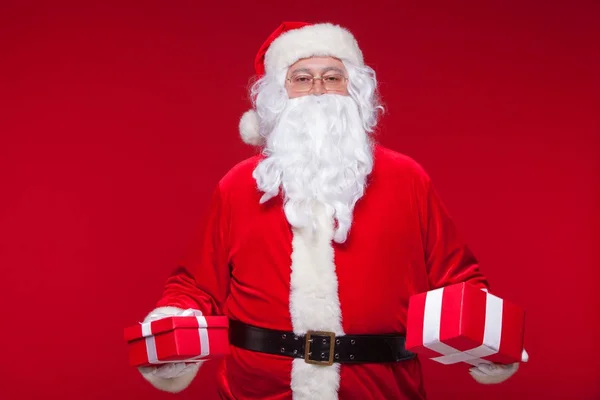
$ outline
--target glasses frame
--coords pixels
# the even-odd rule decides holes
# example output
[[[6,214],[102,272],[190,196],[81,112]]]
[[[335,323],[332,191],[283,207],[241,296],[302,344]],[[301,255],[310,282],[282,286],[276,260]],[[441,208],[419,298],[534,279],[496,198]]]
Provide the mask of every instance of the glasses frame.
[[[326,88],[325,83],[323,79],[328,77],[329,76],[322,77],[324,76],[314,76],[307,74],[306,73],[306,77],[310,76],[311,78],[311,83],[307,90],[299,90],[292,87],[296,92],[300,93],[304,93],[309,92],[314,88],[315,82],[317,80],[321,80],[322,85],[324,90],[329,91],[340,91],[338,90],[331,90]],[[347,84],[348,80],[348,76],[347,78],[344,74],[335,74],[333,75],[338,75],[342,77],[345,84]],[[295,76],[290,76],[292,77],[286,78],[286,81],[290,83],[291,86],[292,84],[292,80]]]

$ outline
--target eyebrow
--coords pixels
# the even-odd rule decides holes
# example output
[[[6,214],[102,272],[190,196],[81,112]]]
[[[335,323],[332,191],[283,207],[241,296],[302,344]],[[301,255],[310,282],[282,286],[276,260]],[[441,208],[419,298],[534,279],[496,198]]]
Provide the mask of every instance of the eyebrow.
[[[333,71],[339,73],[343,75],[345,71],[337,67],[332,67],[334,66],[330,67],[327,67],[322,70],[321,69],[321,74],[324,74],[328,72]],[[311,74],[311,70],[307,68],[299,68],[294,70],[293,70],[291,74],[292,75],[300,73],[304,73]]]

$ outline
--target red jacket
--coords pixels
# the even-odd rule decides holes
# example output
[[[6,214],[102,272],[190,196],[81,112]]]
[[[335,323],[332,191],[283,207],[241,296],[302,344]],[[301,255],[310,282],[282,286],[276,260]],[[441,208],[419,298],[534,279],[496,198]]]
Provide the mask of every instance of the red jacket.
[[[252,325],[301,333],[306,329],[325,330],[348,334],[405,333],[408,302],[410,295],[455,283],[467,281],[481,287],[487,287],[487,281],[479,270],[477,261],[458,233],[424,170],[411,158],[376,145],[374,168],[364,195],[355,208],[353,224],[345,244],[331,242],[331,226],[324,225],[316,236],[309,238],[299,231],[290,228],[283,211],[281,197],[274,198],[262,205],[252,173],[261,157],[257,156],[237,164],[219,183],[212,198],[205,230],[181,265],[167,281],[164,294],[157,305],[199,309],[206,315],[225,315]],[[292,399],[292,386],[297,399],[425,399],[420,362],[416,359],[393,364],[365,364],[318,366],[306,364],[303,360],[252,352],[231,346],[231,353],[220,365],[217,383],[222,396],[228,399]]]

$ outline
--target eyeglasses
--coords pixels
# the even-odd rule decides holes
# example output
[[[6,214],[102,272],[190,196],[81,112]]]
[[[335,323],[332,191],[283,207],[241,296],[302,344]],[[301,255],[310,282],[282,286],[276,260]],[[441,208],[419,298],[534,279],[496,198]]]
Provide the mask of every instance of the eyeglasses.
[[[341,91],[345,89],[347,78],[341,74],[328,74],[322,77],[313,77],[312,75],[304,74],[298,74],[300,75],[295,75],[290,78],[286,79],[290,84],[291,89],[296,92],[307,92],[311,90],[316,80],[321,80],[324,88],[327,91]]]

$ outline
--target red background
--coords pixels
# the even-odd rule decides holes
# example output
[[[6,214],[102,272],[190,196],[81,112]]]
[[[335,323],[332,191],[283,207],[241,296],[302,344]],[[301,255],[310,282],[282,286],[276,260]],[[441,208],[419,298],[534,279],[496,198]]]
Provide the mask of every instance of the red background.
[[[348,26],[359,39],[368,63],[377,70],[387,110],[379,137],[381,143],[414,157],[429,171],[453,216],[480,259],[495,292],[527,309],[526,345],[532,358],[513,379],[500,386],[478,386],[463,369],[423,362],[431,398],[500,399],[508,398],[585,399],[600,398],[597,324],[599,315],[597,233],[598,222],[599,44],[600,3],[596,1],[494,1],[409,3],[401,1],[337,2],[199,2],[185,1],[36,3],[4,0],[0,5],[0,258],[1,328],[0,399],[38,399],[52,393],[63,399],[172,398],[150,387],[128,363],[121,329],[139,320],[154,306],[166,277],[178,259],[205,208],[214,184],[231,165],[254,152],[239,141],[237,130],[239,115],[248,108],[246,91],[254,54],[267,35],[283,20],[335,21]],[[213,368],[208,366],[180,398],[214,399]]]

